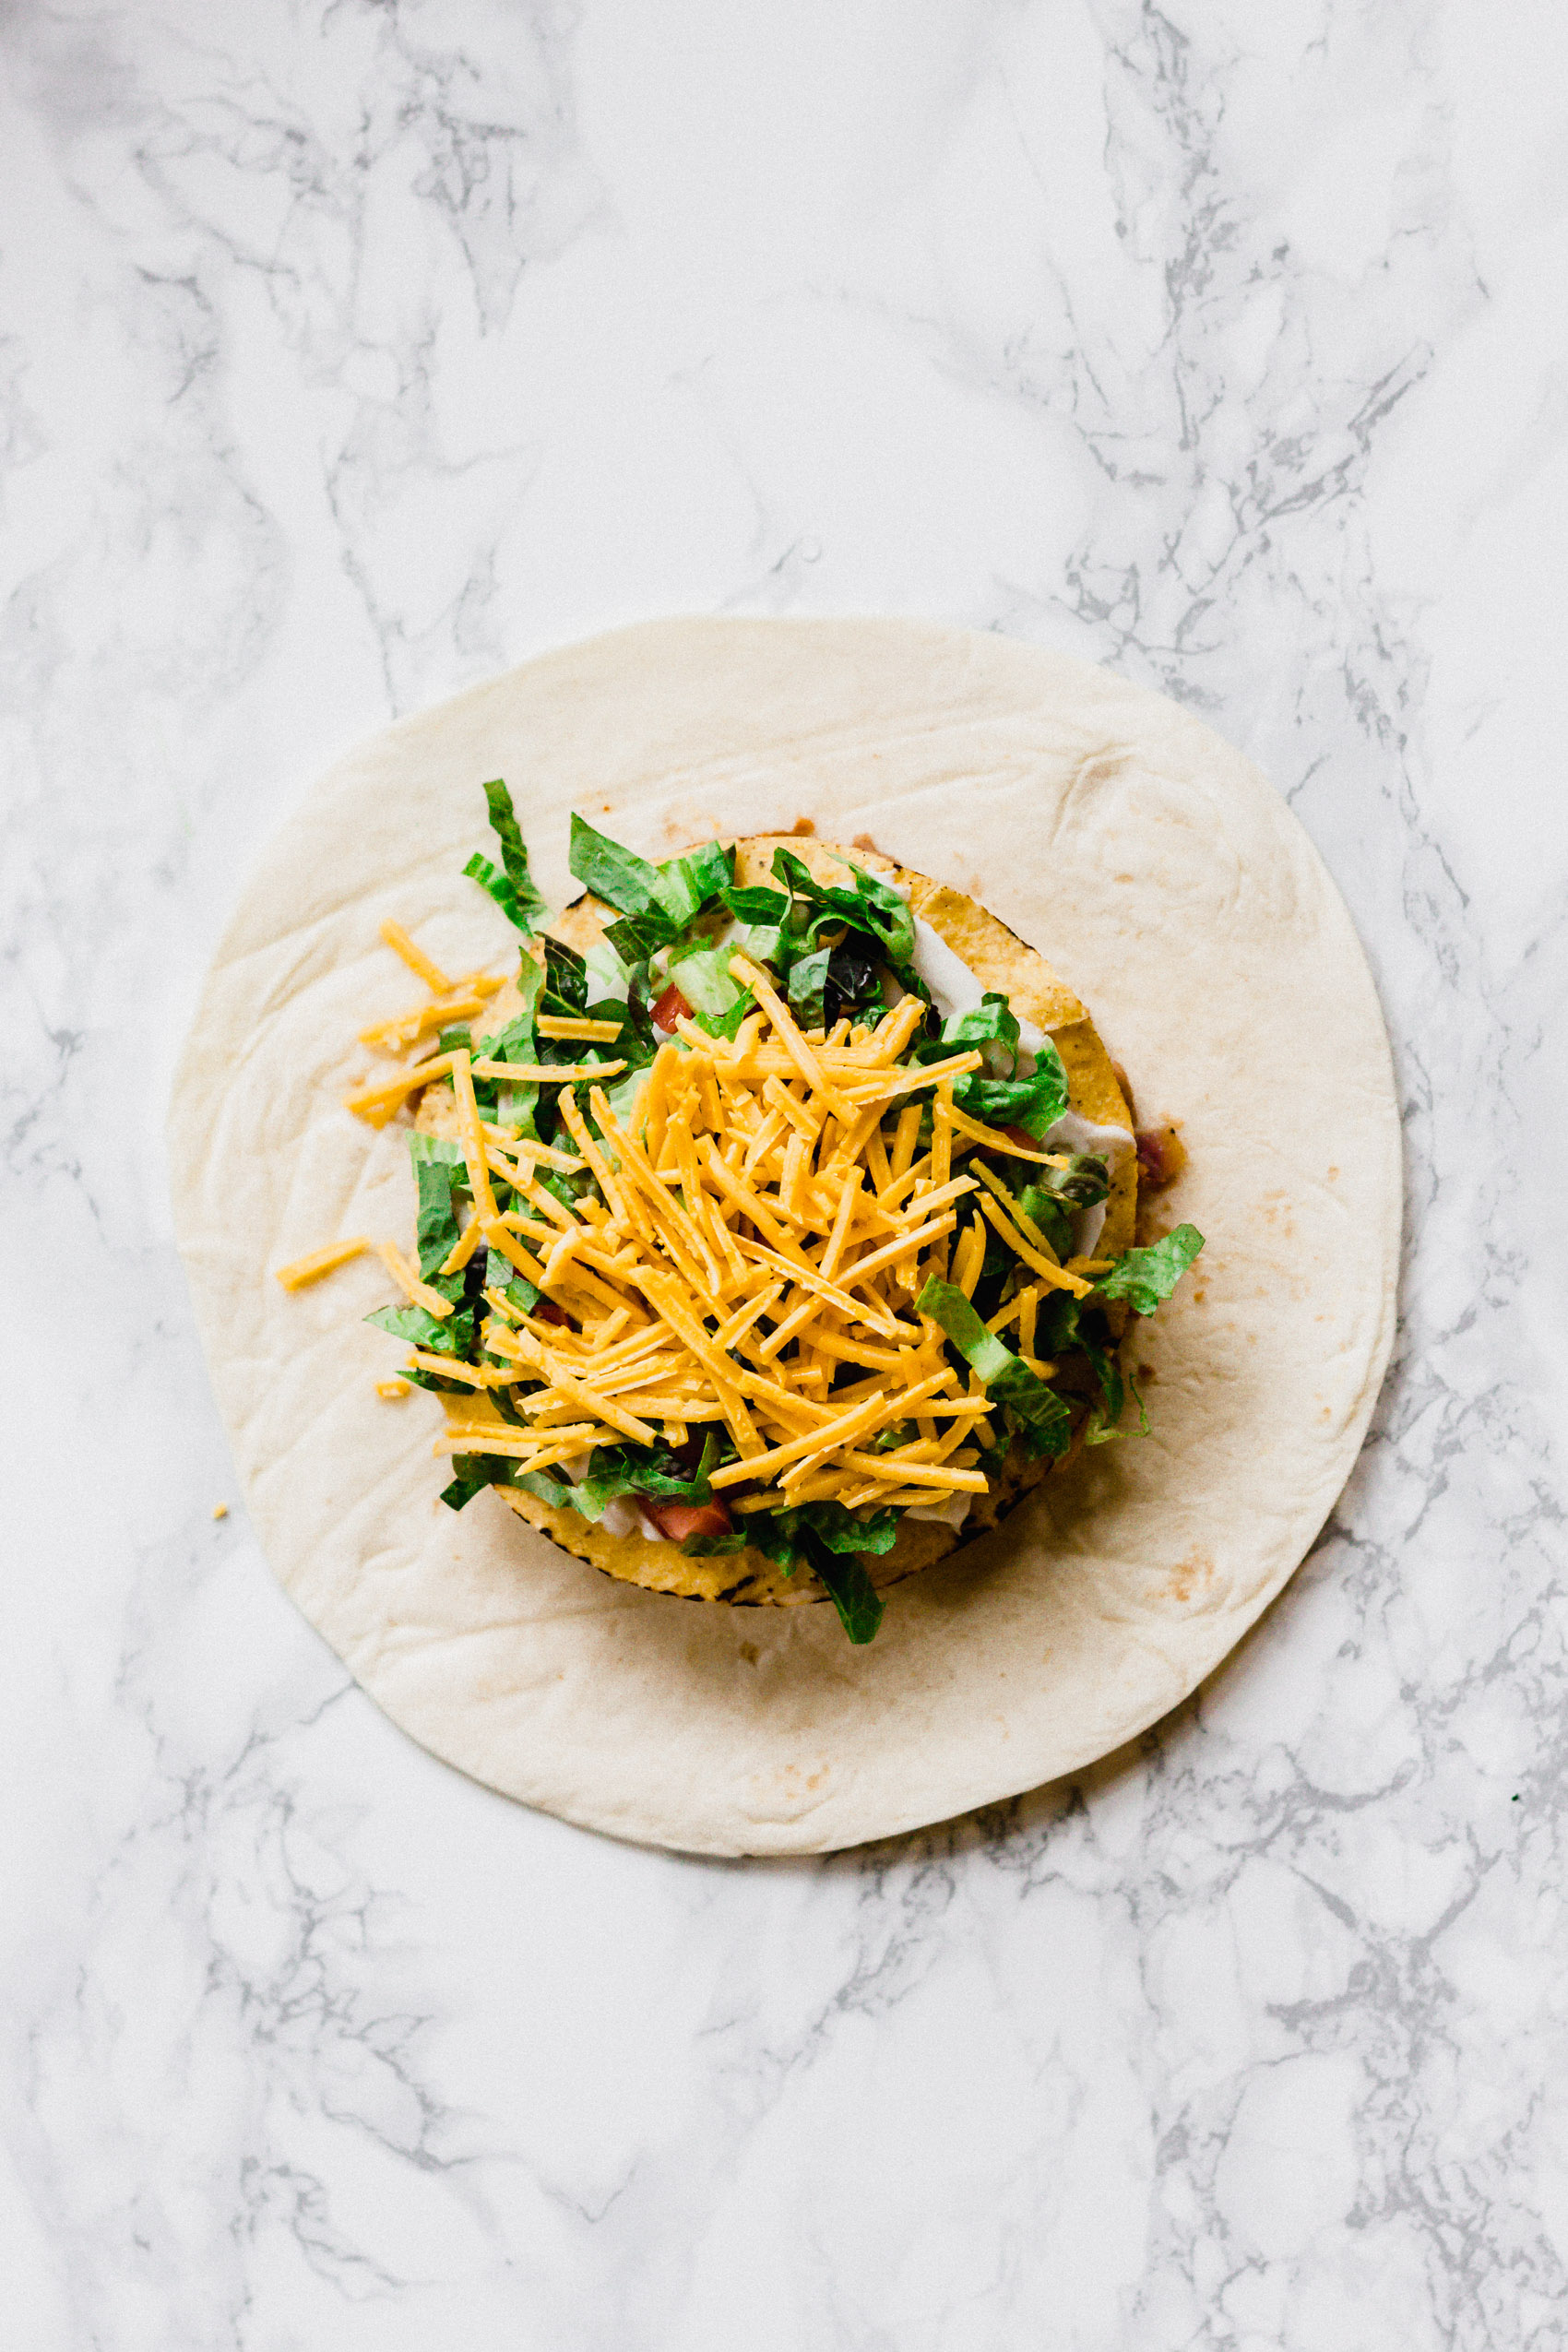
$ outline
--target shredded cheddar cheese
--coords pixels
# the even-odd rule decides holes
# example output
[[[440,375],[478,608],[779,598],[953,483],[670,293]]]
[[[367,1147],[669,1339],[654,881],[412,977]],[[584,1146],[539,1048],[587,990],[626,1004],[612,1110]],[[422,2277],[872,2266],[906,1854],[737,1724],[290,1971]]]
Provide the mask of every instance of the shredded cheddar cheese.
[[[284,1289],[293,1292],[315,1282],[372,1247],[368,1237],[359,1236],[325,1246],[276,1270],[275,1277]]]
[[[765,970],[739,953],[727,967],[753,1001],[734,1037],[716,1037],[683,1013],[617,1112],[604,1088],[628,1071],[625,1059],[505,1063],[459,1047],[346,1098],[355,1114],[379,1126],[422,1087],[450,1087],[446,1126],[459,1145],[472,1208],[437,1277],[459,1277],[481,1244],[493,1253],[476,1363],[416,1348],[408,1366],[468,1392],[437,1448],[543,1471],[596,1445],[682,1443],[707,1426],[728,1431],[738,1457],[711,1471],[709,1484],[737,1515],[819,1499],[869,1511],[987,1490],[973,1447],[991,1444],[993,1408],[978,1378],[955,1371],[942,1328],[912,1305],[932,1275],[972,1296],[994,1235],[1017,1262],[1020,1288],[988,1321],[1042,1377],[1054,1370],[1033,1356],[1039,1303],[1054,1289],[1083,1295],[1106,1262],[1077,1257],[1066,1265],[980,1150],[1057,1168],[1070,1163],[956,1108],[954,1084],[985,1066],[980,1051],[956,1050],[920,1067],[899,1065],[925,1016],[912,995],[874,1021],[803,1029]],[[432,992],[429,1004],[360,1032],[367,1045],[406,1045],[480,1009],[498,984],[481,974],[452,980],[394,923],[381,935]],[[444,1321],[454,1309],[388,1242],[340,1241],[278,1271],[285,1289],[297,1289],[373,1247],[407,1299]],[[562,1132],[550,1146],[481,1116],[474,1081],[552,1088]],[[540,1039],[603,1047],[623,1035],[615,1021],[545,1015],[533,1025]],[[551,1188],[562,1176],[587,1174],[593,1189]],[[407,1396],[407,1380],[379,1383],[381,1396]]]
[[[443,996],[454,993],[454,984],[440,968],[415,943],[405,930],[394,921],[387,919],[380,926],[379,936],[427,986],[434,994]]]

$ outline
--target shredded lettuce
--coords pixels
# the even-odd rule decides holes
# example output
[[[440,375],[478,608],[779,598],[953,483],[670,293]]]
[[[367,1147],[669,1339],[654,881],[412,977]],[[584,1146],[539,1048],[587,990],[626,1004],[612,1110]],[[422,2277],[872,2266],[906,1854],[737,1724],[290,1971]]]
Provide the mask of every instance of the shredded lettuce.
[[[873,1640],[885,1609],[859,1554],[885,1554],[897,1539],[897,1514],[890,1508],[862,1521],[839,1504],[830,1501],[754,1515],[748,1521],[747,1539],[791,1574],[802,1562],[828,1591],[849,1639],[858,1645]]]
[[[1125,1301],[1139,1316],[1148,1316],[1172,1294],[1180,1280],[1205,1247],[1205,1239],[1192,1224],[1183,1223],[1152,1245],[1127,1251],[1096,1286],[1094,1296],[1104,1301]]]
[[[417,1243],[420,1274],[426,1281],[435,1275],[459,1239],[459,1226],[453,1200],[454,1176],[464,1170],[463,1154],[456,1142],[411,1130],[409,1140],[418,1194]]]
[[[884,1618],[885,1606],[861,1560],[852,1555],[839,1557],[825,1554],[813,1560],[814,1572],[829,1594],[849,1642],[861,1646],[873,1641]]]
[[[423,1308],[409,1303],[378,1309],[364,1318],[366,1322],[429,1352],[456,1353],[450,1345],[445,1322],[432,1315]]]
[[[574,1489],[565,1481],[557,1479],[543,1472],[513,1471],[511,1483],[531,1493],[552,1508],[568,1509],[574,1507]]]
[[[640,959],[634,957],[629,964],[607,939],[590,945],[584,954],[587,993],[593,1002],[613,1002],[624,1006],[628,1003],[633,975]]]
[[[704,844],[692,852],[660,865],[657,870],[659,902],[681,932],[717,903],[733,881],[734,851],[715,840]]]
[[[788,978],[788,1001],[797,1022],[803,1030],[829,1027],[825,1003],[832,949],[822,947],[799,957],[791,966]]]
[[[789,896],[762,885],[737,885],[731,883],[721,893],[724,904],[741,922],[776,929],[780,928],[788,919],[791,903]]]
[[[968,1115],[992,1126],[1019,1125],[1038,1142],[1068,1107],[1069,1092],[1066,1074],[1054,1044],[1046,1039],[1031,1076],[994,1079],[974,1072],[955,1082],[954,1103]]]
[[[933,1277],[927,1281],[917,1302],[919,1312],[933,1318],[983,1381],[990,1396],[1004,1408],[1028,1437],[1028,1451],[1059,1457],[1067,1451],[1071,1434],[1071,1415],[1065,1401],[990,1330],[960,1289]]]
[[[944,1051],[992,1043],[1004,1051],[1008,1061],[1005,1075],[1011,1075],[1016,1064],[1019,1026],[1004,993],[987,990],[983,994],[980,1006],[949,1016],[942,1030],[941,1045]]]
[[[710,1473],[717,1464],[720,1446],[711,1429],[705,1438],[702,1455],[695,1472],[687,1472],[664,1450],[632,1444],[593,1449],[587,1476],[573,1488],[571,1503],[585,1516],[597,1522],[609,1500],[623,1496],[640,1496],[702,1505],[711,1501]]]
[[[471,1313],[457,1313],[447,1319],[438,1319],[412,1302],[378,1309],[366,1317],[365,1321],[427,1352],[464,1359],[472,1341],[473,1324]]]
[[[954,1103],[967,1115],[992,1126],[1018,1125],[1038,1142],[1068,1107],[1069,1088],[1064,1066],[1052,1041],[1043,1040],[1032,1075],[1016,1075],[1019,1028],[1004,996],[989,991],[979,1007],[949,1017],[939,1037],[917,1039],[909,1058],[921,1065],[936,1063],[967,1047],[987,1047],[1006,1059],[1010,1075],[998,1077],[976,1071],[954,1081]]]
[[[712,947],[700,941],[673,954],[669,961],[669,976],[695,1014],[719,1017],[731,1012],[745,992],[727,969],[732,950]]]
[[[771,869],[790,893],[792,922],[797,904],[810,910],[805,927],[808,938],[814,945],[819,933],[840,923],[865,933],[878,944],[887,963],[897,967],[909,963],[916,944],[913,917],[906,901],[885,883],[849,861],[842,861],[854,886],[826,885],[817,882],[801,858],[781,848],[775,849]]]
[[[1076,1213],[1105,1199],[1110,1187],[1106,1163],[1096,1156],[1075,1155],[1068,1169],[1039,1168],[1027,1162],[1028,1180],[1016,1193],[1021,1209],[1045,1234],[1063,1260],[1072,1253]]]
[[[715,1535],[693,1534],[682,1539],[681,1550],[686,1556],[697,1558],[733,1554],[746,1548],[749,1538],[742,1529],[731,1528],[722,1534]]]
[[[504,871],[499,872],[485,857],[476,854],[464,868],[464,873],[479,882],[515,926],[528,937],[538,930],[538,919],[549,914],[549,907],[531,879],[528,853],[507,787],[499,778],[483,785],[493,827],[500,843]]]
[[[481,1040],[480,1058],[527,1064],[539,1062],[540,1052],[534,1024],[544,975],[531,956],[522,956],[517,985],[523,998],[523,1010],[499,1033]],[[515,1083],[476,1081],[476,1087],[486,1087],[485,1102],[493,1090],[495,1118],[499,1123],[515,1126],[525,1136],[538,1136],[536,1117],[539,1096],[538,1083],[530,1080]]]
[[[568,945],[548,934],[543,939],[545,964],[544,990],[539,1011],[559,1017],[582,1017],[586,1013],[588,1001],[586,960]]]
[[[600,833],[575,813],[572,819],[569,861],[571,872],[599,897],[630,919],[636,934],[632,960],[645,960],[654,946],[671,944],[697,917],[717,902],[733,876],[733,852],[712,841],[686,855],[656,866]],[[610,932],[619,952],[624,952],[619,935],[626,927],[617,924]]]
[[[508,1483],[513,1467],[505,1457],[483,1455],[454,1455],[452,1459],[454,1479],[440,1494],[439,1500],[453,1511],[460,1511],[489,1485]]]

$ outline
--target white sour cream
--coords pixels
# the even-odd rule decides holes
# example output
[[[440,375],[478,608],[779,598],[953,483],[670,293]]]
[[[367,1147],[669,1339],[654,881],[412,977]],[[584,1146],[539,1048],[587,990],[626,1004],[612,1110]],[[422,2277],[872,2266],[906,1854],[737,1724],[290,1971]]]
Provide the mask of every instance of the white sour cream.
[[[638,1532],[648,1539],[661,1542],[669,1540],[632,1497],[612,1497],[606,1503],[598,1523],[613,1538],[618,1538]],[[581,1483],[588,1474],[591,1459],[591,1448],[562,1460],[558,1467],[575,1485]]]
[[[1116,1125],[1099,1125],[1070,1109],[1052,1124],[1043,1140],[1043,1149],[1096,1155],[1106,1159],[1113,1182],[1127,1156],[1135,1153],[1135,1139],[1130,1131]],[[1075,1224],[1074,1254],[1090,1256],[1104,1227],[1108,1203],[1103,1201],[1080,1212]]]
[[[955,1015],[978,1009],[986,992],[980,980],[931,925],[917,915],[914,919],[915,941],[913,966],[929,990],[944,1022]],[[1019,1042],[1031,1066],[1045,1042],[1042,1031],[1019,1016]]]
[[[975,1499],[972,1493],[956,1491],[940,1502],[909,1507],[903,1515],[911,1520],[942,1523],[956,1530],[963,1526]]]

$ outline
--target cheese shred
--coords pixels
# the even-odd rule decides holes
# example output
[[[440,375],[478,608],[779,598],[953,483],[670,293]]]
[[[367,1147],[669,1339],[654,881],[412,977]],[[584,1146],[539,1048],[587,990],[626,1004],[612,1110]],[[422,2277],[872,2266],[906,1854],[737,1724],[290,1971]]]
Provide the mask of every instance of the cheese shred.
[[[1022,1287],[989,1321],[1031,1368],[1039,1304],[1055,1289],[1082,1296],[1107,1262],[1076,1257],[1066,1264],[979,1150],[1059,1167],[1062,1158],[968,1116],[954,1103],[955,1082],[984,1065],[972,1049],[911,1069],[900,1064],[926,1014],[914,995],[872,1022],[804,1030],[766,971],[739,953],[727,967],[753,1001],[732,1038],[714,1036],[685,1014],[613,1110],[604,1087],[627,1072],[625,1060],[500,1063],[461,1047],[347,1096],[347,1108],[377,1127],[422,1089],[440,1086],[474,1207],[439,1272],[457,1277],[482,1244],[492,1253],[474,1362],[417,1348],[402,1378],[378,1383],[379,1396],[401,1400],[416,1374],[445,1388],[450,1420],[437,1451],[492,1456],[540,1471],[597,1445],[680,1443],[709,1428],[728,1431],[739,1458],[709,1472],[710,1485],[742,1522],[751,1513],[819,1500],[869,1512],[987,1491],[976,1449],[993,1443],[984,1385],[953,1368],[942,1328],[913,1305],[933,1274],[970,1296],[998,1241],[1016,1261]],[[381,938],[430,992],[430,1003],[360,1033],[371,1046],[407,1046],[478,1008],[500,983],[482,974],[453,979],[391,921]],[[285,1289],[299,1289],[373,1249],[407,1299],[444,1323],[455,1311],[392,1244],[357,1237],[330,1244],[276,1270]],[[563,1133],[551,1146],[482,1117],[474,1081],[550,1088]],[[535,1021],[539,1039],[601,1048],[624,1035],[615,1021],[561,1016]],[[582,1193],[552,1187],[567,1173],[586,1180]]]

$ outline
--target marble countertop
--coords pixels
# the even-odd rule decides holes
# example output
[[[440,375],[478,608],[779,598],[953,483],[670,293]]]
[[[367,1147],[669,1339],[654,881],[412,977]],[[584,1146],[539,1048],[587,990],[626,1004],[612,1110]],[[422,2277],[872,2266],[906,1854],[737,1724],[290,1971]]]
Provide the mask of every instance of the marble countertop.
[[[1289,6],[662,0],[17,2],[0,17],[0,704],[6,783],[7,1480],[0,1884],[0,2270],[18,2352],[474,2348],[1137,2352],[1511,2352],[1562,2344],[1568,2274],[1568,2053],[1559,1812],[1568,1686],[1560,1475],[1564,1379],[1561,1017],[1567,839],[1559,735],[1568,587],[1568,20],[1551,5]],[[617,1847],[509,1806],[427,1759],[381,1719],[273,1585],[234,1494],[170,1234],[160,1129],[168,1077],[204,965],[257,849],[328,760],[371,729],[542,646],[650,612],[871,611],[932,614],[1101,659],[1192,705],[1268,768],[1344,887],[1388,1008],[1408,1138],[1410,1233],[1397,1355],[1365,1455],[1319,1549],[1242,1651],[1175,1719],[1079,1783],[890,1847],[806,1865],[709,1865]]]

